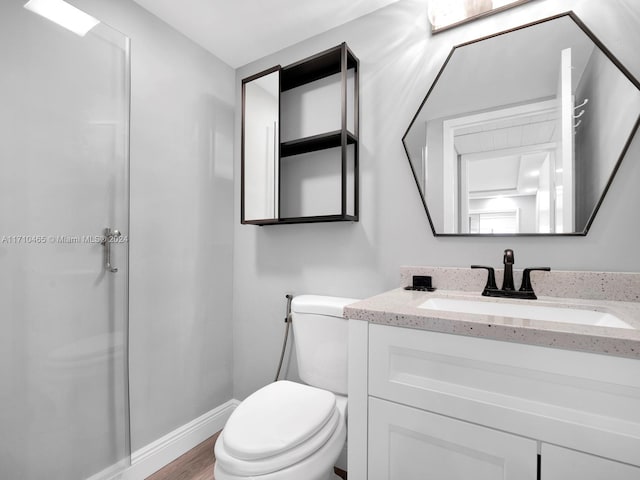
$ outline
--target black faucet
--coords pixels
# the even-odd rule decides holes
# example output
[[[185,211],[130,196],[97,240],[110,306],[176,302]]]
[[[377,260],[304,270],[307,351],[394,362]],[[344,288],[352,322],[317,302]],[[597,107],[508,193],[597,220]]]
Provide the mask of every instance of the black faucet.
[[[550,267],[536,267],[524,268],[522,282],[520,289],[516,291],[513,279],[513,266],[515,262],[513,249],[506,249],[503,256],[504,274],[502,289],[498,289],[495,278],[495,272],[493,267],[477,265],[471,265],[471,268],[480,268],[488,270],[487,282],[482,293],[483,296],[523,299],[538,299],[531,285],[530,274],[531,271],[550,271]]]
[[[514,252],[510,249],[505,249],[503,258],[504,270],[504,275],[502,289],[504,291],[514,291],[515,289],[513,279],[513,264],[515,263]]]

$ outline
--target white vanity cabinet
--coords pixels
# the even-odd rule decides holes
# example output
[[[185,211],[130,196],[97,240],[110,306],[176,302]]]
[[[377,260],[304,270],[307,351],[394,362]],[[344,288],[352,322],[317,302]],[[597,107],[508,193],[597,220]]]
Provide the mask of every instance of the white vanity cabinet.
[[[349,407],[349,480],[468,480],[510,480],[640,480],[640,360],[399,327],[378,325],[359,320],[350,320]]]
[[[640,468],[603,458],[551,445],[542,444],[542,450],[541,479],[548,480],[566,480],[570,479],[589,480],[623,480],[640,479]]]
[[[371,397],[369,401],[368,462],[369,480],[401,479],[406,480],[430,479],[447,480],[467,479],[482,480],[536,480],[537,442],[532,440],[502,432],[399,404]]]

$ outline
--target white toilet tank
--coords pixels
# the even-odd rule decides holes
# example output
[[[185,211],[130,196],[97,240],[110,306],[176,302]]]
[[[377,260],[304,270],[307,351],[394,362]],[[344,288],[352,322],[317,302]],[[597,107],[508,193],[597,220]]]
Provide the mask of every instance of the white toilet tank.
[[[347,395],[347,365],[348,321],[343,316],[343,307],[359,300],[357,299],[311,295],[295,296],[291,303],[292,321],[299,373],[300,378],[307,384],[343,395]]]

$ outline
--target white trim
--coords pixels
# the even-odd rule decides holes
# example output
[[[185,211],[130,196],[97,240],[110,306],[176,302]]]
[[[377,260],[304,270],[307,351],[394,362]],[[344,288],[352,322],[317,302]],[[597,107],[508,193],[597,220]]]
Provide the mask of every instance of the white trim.
[[[561,146],[559,147],[561,163],[563,170],[562,176],[563,194],[562,224],[563,232],[572,232],[576,231],[574,201],[574,176],[575,168],[574,161],[575,145],[574,109],[575,99],[572,92],[572,51],[570,47],[561,51],[559,89],[559,94],[561,113]]]
[[[490,151],[469,153],[463,155],[464,159],[469,161],[480,160],[498,157],[511,156],[519,156],[530,153],[547,153],[555,150],[558,146],[558,142],[551,142],[547,143],[543,143],[518,147],[514,147]]]
[[[368,440],[368,378],[367,373],[369,358],[369,346],[368,339],[369,325],[368,321],[349,319],[348,324],[349,333],[348,342],[348,388],[349,410],[347,420],[348,424],[347,447],[349,452],[347,462],[349,477],[355,480],[363,480],[368,478],[367,469],[368,460],[367,456]]]
[[[88,480],[117,480],[123,478],[123,473],[130,468],[129,464],[128,459],[124,459],[119,461],[114,464],[95,474],[91,476]]]
[[[142,480],[160,469],[222,429],[234,409],[241,403],[237,399],[232,399],[162,437],[132,453],[131,458],[131,465],[125,470],[120,470],[121,463],[112,466],[92,476],[87,480]]]
[[[451,125],[451,120],[443,122],[443,207],[444,233],[457,233],[458,225],[457,219],[458,181],[458,154],[455,148],[455,125]]]

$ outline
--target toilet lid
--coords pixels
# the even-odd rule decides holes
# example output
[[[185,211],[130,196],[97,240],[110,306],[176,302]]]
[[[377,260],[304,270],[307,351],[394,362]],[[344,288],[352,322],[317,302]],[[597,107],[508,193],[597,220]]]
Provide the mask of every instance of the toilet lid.
[[[215,447],[215,454],[216,464],[227,472],[244,478],[264,475],[285,469],[307,460],[328,445],[333,443],[331,439],[335,438],[337,442],[344,443],[344,436],[341,441],[340,436],[346,429],[346,422],[342,413],[337,408],[330,419],[320,431],[308,440],[280,454],[256,460],[242,460],[230,455],[225,446],[224,429],[218,438]]]
[[[336,408],[336,396],[331,392],[301,384],[287,381],[279,381],[266,386],[251,395],[241,403],[231,415],[224,428],[224,444],[229,454],[238,459],[245,460],[257,460],[283,453],[303,443],[320,431],[334,415]]]

